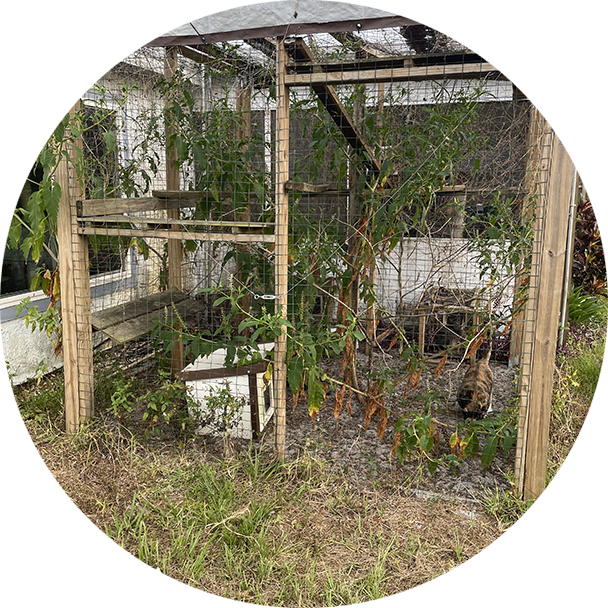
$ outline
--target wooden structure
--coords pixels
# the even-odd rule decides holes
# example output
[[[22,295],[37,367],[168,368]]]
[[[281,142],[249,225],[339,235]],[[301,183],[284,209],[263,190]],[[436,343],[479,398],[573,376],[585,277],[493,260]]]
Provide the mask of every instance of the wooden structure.
[[[575,168],[563,145],[541,116],[536,115],[541,124],[539,131],[539,144],[544,151],[540,165],[536,168],[540,175],[538,196],[544,209],[538,212],[534,228],[535,234],[531,265],[536,271],[530,275],[530,295],[527,302],[525,314],[525,334],[522,357],[522,370],[520,392],[520,423],[518,431],[518,443],[519,473],[517,477],[517,489],[525,499],[536,499],[546,486],[546,469],[548,438],[553,386],[554,366],[562,299],[563,278],[568,263],[566,259],[568,218],[572,185],[575,174]]]
[[[59,265],[61,278],[61,305],[63,336],[66,429],[68,433],[75,433],[83,421],[93,416],[93,403],[94,386],[91,371],[93,367],[93,357],[88,250],[86,237],[79,234],[76,213],[77,202],[84,194],[74,173],[74,168],[67,158],[63,158],[58,168],[56,178],[62,193],[58,214]],[[67,152],[72,159],[75,153],[73,148]],[[80,103],[71,110],[72,114],[79,109]],[[77,138],[75,145],[83,145]]]
[[[186,240],[227,242],[242,244],[259,242],[274,243],[275,293],[276,310],[287,319],[289,192],[303,191],[315,196],[344,195],[340,190],[333,191],[326,185],[296,183],[290,176],[290,116],[289,93],[291,88],[309,86],[368,171],[375,175],[381,172],[381,159],[375,157],[355,118],[346,111],[334,91],[333,85],[427,81],[432,79],[503,78],[491,64],[472,56],[455,66],[448,63],[419,65],[410,58],[375,57],[338,63],[318,62],[303,40],[285,41],[289,26],[278,32],[271,28],[248,33],[249,37],[276,35],[276,105],[274,174],[275,222],[216,221],[180,219],[180,210],[207,196],[209,192],[180,190],[180,178],[176,165],[176,150],[171,146],[166,149],[167,170],[166,189],[153,191],[151,197],[124,199],[85,200],[69,179],[67,162],[59,176],[64,194],[61,202],[60,241],[66,380],[66,412],[68,432],[76,430],[81,421],[92,415],[92,353],[91,326],[106,332],[118,341],[137,335],[150,316],[168,306],[184,306],[181,268],[182,242]],[[532,265],[539,272],[530,274],[529,297],[520,338],[522,364],[529,373],[521,385],[522,395],[517,454],[517,484],[524,497],[535,497],[542,492],[551,394],[552,369],[562,282],[554,279],[563,274],[565,263],[565,226],[573,169],[564,149],[545,123],[537,132],[541,153],[529,166],[530,183],[542,184],[537,194],[543,210],[536,223]],[[101,230],[107,235],[168,239],[168,293],[132,305],[132,316],[117,321],[113,310],[91,316],[88,289],[86,237]],[[286,354],[287,336],[284,328],[274,347],[275,447],[280,460],[287,454],[285,437],[287,384]],[[203,52],[200,35],[167,36],[150,44],[166,47],[165,76],[169,79],[176,73],[177,45],[186,45],[183,55],[193,57]],[[172,371],[179,376],[183,367],[183,351],[178,343],[172,353]],[[326,22],[313,27],[316,32],[333,31]],[[244,34],[240,31],[222,35],[224,40],[237,39]],[[356,24],[357,28],[374,26],[373,20]],[[250,102],[241,97],[240,106],[246,112]],[[137,214],[149,211],[159,212],[153,218]],[[215,38],[205,35],[203,42],[209,45]],[[167,124],[167,141],[171,141],[171,125]],[[424,314],[419,329],[424,336]],[[335,31],[348,28],[343,22]]]

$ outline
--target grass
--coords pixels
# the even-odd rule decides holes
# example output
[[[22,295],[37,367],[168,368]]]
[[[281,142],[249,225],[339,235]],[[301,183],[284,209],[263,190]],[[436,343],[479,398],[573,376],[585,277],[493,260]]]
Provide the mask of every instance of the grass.
[[[297,460],[280,463],[255,446],[217,455],[202,438],[186,433],[165,441],[155,435],[149,442],[127,425],[136,403],[120,402],[111,413],[112,398],[128,380],[117,370],[111,369],[97,381],[96,399],[109,407],[72,437],[65,436],[62,426],[63,375],[59,372],[18,388],[15,393],[29,430],[49,469],[81,510],[115,542],[147,564],[183,583],[224,597],[252,603],[281,606],[336,606],[378,599],[424,583],[461,564],[496,539],[531,506],[510,492],[489,491],[474,517],[463,513],[462,504],[443,500],[417,500],[400,487],[374,483],[371,490],[353,487],[347,478],[329,474],[311,451]],[[569,340],[557,359],[549,448],[548,481],[553,477],[568,453],[582,425],[598,380],[603,355],[606,314],[584,326],[573,324]],[[132,385],[135,402],[149,387]]]

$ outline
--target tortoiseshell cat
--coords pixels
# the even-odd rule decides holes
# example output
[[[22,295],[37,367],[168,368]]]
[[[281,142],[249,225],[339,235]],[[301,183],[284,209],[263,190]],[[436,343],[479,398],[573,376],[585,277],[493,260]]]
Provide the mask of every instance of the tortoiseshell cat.
[[[489,360],[491,353],[491,349],[490,348],[484,358],[475,363],[471,364],[464,377],[457,395],[457,402],[463,410],[464,417],[480,419],[487,413],[491,405],[492,394],[493,374],[489,366]]]

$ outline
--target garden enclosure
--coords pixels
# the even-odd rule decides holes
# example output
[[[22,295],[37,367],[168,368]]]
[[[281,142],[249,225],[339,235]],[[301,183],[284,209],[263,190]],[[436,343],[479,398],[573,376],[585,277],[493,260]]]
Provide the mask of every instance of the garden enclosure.
[[[403,454],[409,437],[417,436],[416,450],[435,463],[442,413],[456,406],[437,402],[420,381],[426,371],[439,376],[490,350],[492,365],[517,371],[516,386],[495,384],[515,414],[515,434],[487,437],[484,452],[516,442],[514,465],[519,492],[536,497],[543,490],[554,350],[565,278],[569,210],[577,185],[575,169],[555,134],[525,96],[494,67],[458,43],[408,18],[338,3],[307,3],[294,14],[292,2],[262,4],[254,19],[246,9],[196,21],[153,41],[112,69],[73,109],[48,145],[67,151],[54,179],[62,187],[57,224],[65,378],[67,430],[72,431],[93,414],[95,374],[110,359],[151,387],[176,381],[194,388],[207,381],[204,396],[187,389],[179,393],[201,427],[219,424],[204,405],[212,394],[224,431],[259,438],[272,413],[277,456],[284,459],[288,398],[315,417],[321,408],[332,408],[337,419],[363,408],[367,426]],[[90,263],[107,256],[121,276],[92,301],[89,275]],[[451,428],[448,452],[454,458],[470,455],[474,445]],[[147,417],[152,429],[166,414],[160,403]],[[237,394],[222,400],[221,383],[230,377]],[[398,411],[387,396],[401,394]],[[418,423],[427,435],[407,434]]]

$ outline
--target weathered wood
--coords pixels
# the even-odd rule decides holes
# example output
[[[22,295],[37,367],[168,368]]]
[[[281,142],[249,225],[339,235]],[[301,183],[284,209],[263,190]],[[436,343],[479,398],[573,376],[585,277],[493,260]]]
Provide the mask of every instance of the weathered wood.
[[[82,149],[82,138],[76,138],[72,146],[68,148],[69,161],[63,157],[59,164],[55,177],[62,190],[57,221],[61,299],[64,370],[66,432],[74,434],[85,419],[92,417],[94,404],[93,354],[91,320],[91,305],[88,260],[88,245],[86,237],[77,234],[76,208],[78,200],[84,197],[72,164],[76,159],[73,145]],[[71,111],[71,115],[75,114],[80,108],[80,101]]]
[[[94,328],[98,330],[103,330],[119,323],[128,321],[144,314],[161,309],[169,305],[181,302],[187,298],[186,294],[180,291],[174,290],[159,292],[146,297],[134,300],[93,313],[91,321]]]
[[[534,338],[529,400],[527,415],[527,434],[524,477],[524,499],[535,499],[545,490],[548,440],[553,387],[554,367],[563,284],[562,279],[566,264],[567,230],[569,205],[575,168],[562,143],[554,133],[550,164],[542,234],[537,233],[537,237],[542,239],[540,253],[538,294],[535,305],[537,311]]]
[[[271,234],[267,234],[233,233],[235,234],[189,231],[162,229],[108,228],[99,228],[87,226],[77,228],[77,233],[83,235],[94,235],[115,236],[168,239],[198,241],[206,241],[240,243],[275,242],[275,236]]]
[[[285,185],[289,178],[289,89],[285,86],[286,68],[288,57],[283,40],[277,38],[276,97],[276,207],[275,232],[276,243],[275,250],[275,295],[277,304],[276,311],[287,320],[288,262],[288,226],[289,216],[288,212],[289,198]],[[282,462],[285,458],[286,448],[286,390],[287,384],[286,357],[287,335],[284,326],[280,334],[276,339],[274,351],[275,355],[274,373],[275,389],[275,447],[277,456]]]
[[[165,211],[168,209],[192,208],[194,205],[191,199],[161,199],[154,197],[143,197],[141,198],[96,199],[83,200],[79,205],[79,216],[85,217],[93,217],[111,215],[115,215],[123,213],[140,213],[152,211]]]
[[[154,190],[151,197],[102,199],[92,199],[80,201],[78,215],[82,217],[92,217],[130,213],[136,214],[151,211],[165,211],[171,209],[194,208],[197,201],[213,199],[230,200],[234,194],[230,192],[222,192],[212,193],[208,191],[158,191]],[[250,197],[251,202],[257,200],[257,196],[253,192]]]
[[[207,306],[205,302],[189,298],[186,294],[176,291],[165,291],[101,311],[92,315],[92,323],[94,328],[101,331],[112,339],[115,343],[122,344],[148,334],[157,320],[171,322],[179,318],[187,323],[188,318],[204,311]]]

